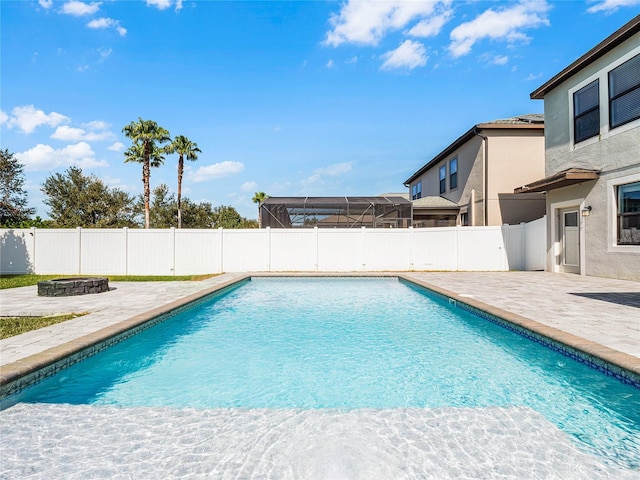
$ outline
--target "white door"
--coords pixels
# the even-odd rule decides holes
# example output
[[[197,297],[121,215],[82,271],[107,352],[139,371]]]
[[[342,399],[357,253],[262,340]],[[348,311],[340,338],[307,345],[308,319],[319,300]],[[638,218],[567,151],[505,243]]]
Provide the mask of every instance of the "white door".
[[[575,208],[560,210],[559,228],[560,234],[560,243],[561,251],[559,268],[561,272],[574,273],[580,273],[580,243],[579,210]]]

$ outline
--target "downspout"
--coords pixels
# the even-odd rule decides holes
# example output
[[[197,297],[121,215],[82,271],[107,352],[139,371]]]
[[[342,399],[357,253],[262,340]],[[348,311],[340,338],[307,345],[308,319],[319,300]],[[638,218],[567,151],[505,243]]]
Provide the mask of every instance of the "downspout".
[[[479,136],[483,141],[483,152],[482,175],[483,201],[483,222],[484,226],[488,226],[488,206],[487,202],[488,182],[488,137],[480,133],[476,125],[474,128],[474,135]]]

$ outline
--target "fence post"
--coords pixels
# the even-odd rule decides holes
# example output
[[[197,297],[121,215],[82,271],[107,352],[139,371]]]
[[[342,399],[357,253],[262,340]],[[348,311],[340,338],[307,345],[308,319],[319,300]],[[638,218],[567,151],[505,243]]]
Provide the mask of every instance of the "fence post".
[[[455,271],[459,271],[460,269],[461,242],[460,241],[461,226],[457,224],[456,229],[456,234],[455,238],[456,246],[455,244],[456,258]]]
[[[412,271],[414,270],[414,235],[413,226],[409,226],[411,227],[408,227],[409,234],[408,232],[409,238],[409,270]]]
[[[224,273],[224,243],[223,228],[219,226],[218,230],[220,235],[220,253],[219,251],[220,257],[220,273]]]
[[[125,255],[124,276],[128,276],[129,249],[128,234],[128,227],[123,227],[123,233],[124,249]]]
[[[268,255],[267,260],[267,271],[271,273],[271,259],[272,255],[271,246],[271,227],[268,226],[267,228],[266,226],[267,244]]]
[[[362,271],[366,271],[366,247],[367,249],[366,240],[366,227],[362,226],[361,229],[362,236],[361,237],[361,269]]]
[[[80,275],[82,274],[82,248],[81,241],[82,231],[82,227],[76,227],[77,237],[78,260],[78,269],[77,274]]]
[[[171,238],[172,246],[172,266],[171,270],[173,276],[176,276],[176,237],[175,239],[176,232],[176,228],[174,227],[170,227]]]
[[[317,226],[314,227],[315,235],[315,270],[319,272],[319,230]]]
[[[29,273],[37,274],[36,261],[36,234],[37,230],[36,227],[31,227],[30,238],[31,236],[31,253],[32,251],[31,266],[32,272],[26,272]]]

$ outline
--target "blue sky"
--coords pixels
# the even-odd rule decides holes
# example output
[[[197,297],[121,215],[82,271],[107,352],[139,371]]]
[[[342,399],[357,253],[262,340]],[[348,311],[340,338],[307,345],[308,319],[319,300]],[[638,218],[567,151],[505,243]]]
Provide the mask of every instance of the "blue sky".
[[[203,150],[197,162],[188,162],[182,192],[193,200],[234,206],[245,217],[256,218],[256,206],[250,201],[257,190],[273,196],[373,195],[405,190],[402,181],[476,123],[527,113],[543,113],[543,102],[530,100],[528,94],[639,13],[640,0],[548,1],[290,1],[199,1],[181,0],[101,1],[1,0],[1,70],[0,91],[1,147],[9,149],[24,163],[29,200],[41,217],[48,217],[40,187],[48,176],[74,165],[114,186],[136,195],[142,192],[141,166],[123,163],[123,150],[130,145],[121,128],[139,117],[155,120],[173,135],[186,135]],[[177,156],[167,156],[164,166],[152,170],[151,186],[166,183],[175,193]]]

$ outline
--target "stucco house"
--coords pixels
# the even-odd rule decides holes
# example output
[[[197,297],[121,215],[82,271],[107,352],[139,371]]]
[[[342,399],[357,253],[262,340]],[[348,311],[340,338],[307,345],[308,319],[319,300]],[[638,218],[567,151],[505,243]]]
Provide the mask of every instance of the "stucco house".
[[[544,100],[545,130],[545,176],[516,189],[517,193],[546,192],[547,228],[547,270],[623,279],[640,280],[640,17],[639,15],[530,94],[531,98]]]
[[[544,117],[540,114],[530,114],[478,124],[471,128],[413,174],[404,182],[413,204],[413,227],[427,227],[465,225],[472,226],[512,224],[534,220],[543,217],[545,210],[544,194],[536,193],[514,195],[514,188],[535,180],[544,175]]]

